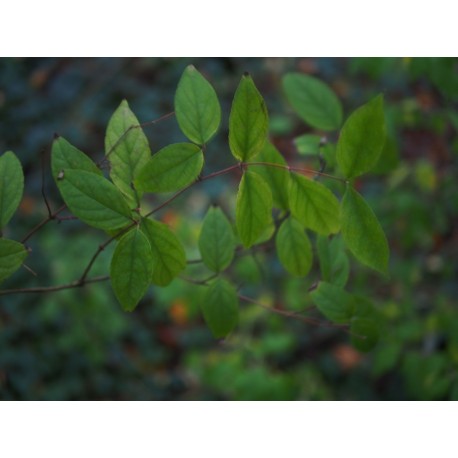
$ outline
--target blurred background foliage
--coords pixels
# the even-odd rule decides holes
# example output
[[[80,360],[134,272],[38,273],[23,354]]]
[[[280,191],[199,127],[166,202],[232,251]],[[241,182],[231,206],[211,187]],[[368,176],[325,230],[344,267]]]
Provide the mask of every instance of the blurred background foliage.
[[[223,107],[223,125],[206,152],[206,174],[234,163],[227,146],[227,123],[232,97],[243,71],[249,71],[266,100],[270,115],[271,139],[289,161],[298,156],[294,139],[311,130],[290,110],[281,91],[281,78],[288,70],[315,75],[331,85],[344,103],[345,116],[377,93],[384,93],[390,138],[376,172],[360,179],[357,186],[373,207],[387,234],[391,248],[390,279],[385,279],[352,262],[349,290],[371,297],[382,321],[382,339],[373,352],[361,354],[351,346],[348,334],[334,327],[319,327],[272,314],[255,305],[242,303],[240,323],[235,333],[222,343],[214,340],[202,320],[199,308],[202,288],[177,278],[168,288],[152,288],[133,314],[122,312],[107,282],[45,295],[0,296],[0,400],[300,400],[458,400],[458,168],[458,61],[450,58],[184,58],[0,59],[0,151],[13,150],[22,161],[26,175],[26,191],[19,210],[4,234],[18,240],[47,215],[41,193],[43,156],[46,192],[53,208],[62,204],[49,172],[49,151],[55,131],[97,160],[103,154],[104,134],[108,119],[124,97],[142,123],[173,111],[174,90],[184,68],[191,62],[211,81]],[[60,284],[77,279],[104,236],[76,221],[52,222],[29,240],[32,251],[26,263],[37,274],[37,278],[24,268],[3,283],[2,288]],[[231,269],[244,279],[244,292],[264,303],[299,310],[308,302],[308,287],[320,278],[317,261],[307,279],[294,279],[285,274],[269,247],[237,259]],[[218,203],[233,217],[237,175],[225,176],[196,186],[159,214],[159,218],[171,225],[187,248],[189,260],[198,258],[197,239],[208,204]],[[173,117],[145,129],[153,152],[170,143],[185,140]],[[107,274],[112,246],[98,260],[92,274]],[[200,265],[190,265],[184,275],[205,278],[207,271]]]

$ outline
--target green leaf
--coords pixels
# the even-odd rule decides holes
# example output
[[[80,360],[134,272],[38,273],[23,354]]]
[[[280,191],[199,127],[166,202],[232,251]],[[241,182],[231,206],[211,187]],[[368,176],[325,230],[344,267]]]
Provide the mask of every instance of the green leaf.
[[[301,136],[294,139],[294,143],[299,153],[303,155],[312,155],[319,154],[319,152],[321,141],[321,136],[309,134],[305,134]]]
[[[347,186],[341,206],[342,236],[348,248],[360,262],[384,274],[388,273],[389,249],[386,237],[373,211],[365,201],[351,186]]]
[[[337,286],[344,287],[348,281],[350,266],[349,260],[346,252],[342,237],[334,236],[330,241],[328,237],[320,235],[317,239],[317,252],[319,260],[322,280],[333,284]]]
[[[216,93],[211,85],[196,69],[193,65],[189,65],[184,71],[177,88],[175,96],[175,114],[181,130],[185,136],[195,143],[202,145],[209,141],[217,131],[221,120],[221,108]]]
[[[272,222],[272,195],[268,186],[262,178],[256,173],[249,170],[244,173],[238,190],[236,206],[236,225],[239,236],[244,246],[248,248],[254,244],[258,238],[262,235],[264,230]]]
[[[305,122],[313,127],[328,131],[336,130],[341,126],[343,114],[341,103],[335,94],[329,86],[321,81],[311,76],[295,73],[287,73],[283,79],[283,86],[287,99],[294,109]]]
[[[147,238],[138,228],[134,228],[122,237],[117,244],[112,258],[110,270],[110,275],[113,288],[115,294],[125,311],[133,311],[146,292],[151,282],[151,278],[153,267],[153,256],[150,244]]]
[[[225,280],[220,278],[215,281],[208,289],[204,297],[202,304],[202,309],[205,321],[212,332],[215,338],[222,338],[227,336],[235,327],[238,321],[238,298],[236,290],[232,284]]]
[[[177,276],[183,271],[186,266],[186,258],[183,246],[175,235],[166,224],[149,219],[143,219],[141,225],[141,229],[147,237],[150,243],[153,256],[153,267],[151,279],[152,283],[159,286],[166,286]]]
[[[297,276],[303,276],[307,275],[311,268],[312,264],[312,250],[310,242],[302,226],[294,218],[289,217],[281,225],[276,237],[276,248],[279,259],[284,268],[291,274]]]
[[[203,224],[198,243],[203,262],[210,269],[215,272],[222,271],[229,266],[234,256],[235,244],[234,232],[230,223],[220,208],[211,207],[208,211],[204,219]]]
[[[354,299],[352,295],[341,288],[332,284],[325,282],[320,282],[317,288],[310,294],[314,303],[321,312],[330,320],[337,323],[346,323],[350,321],[354,314],[355,308]]]
[[[1,282],[13,274],[22,264],[26,257],[27,257],[28,253],[23,244],[9,239],[0,238],[0,282]]]
[[[307,178],[301,175],[293,173],[291,176],[289,192],[290,206],[292,215],[306,227],[322,235],[327,235],[338,232],[340,228],[339,211],[339,202],[333,193],[322,184]]]
[[[21,164],[17,157],[12,151],[8,151],[0,157],[0,229],[2,229],[10,220],[16,211],[22,198],[24,186],[24,177]]]
[[[190,184],[195,181],[202,169],[204,160],[202,151],[200,147],[196,145],[188,143],[177,143],[165,147],[155,154],[152,157],[141,170],[135,183],[137,188],[141,191],[163,193],[176,191]]]
[[[255,85],[250,75],[245,74],[242,78],[240,83],[236,91],[232,105],[229,120],[229,143],[230,149],[234,157],[241,161],[248,161],[258,154],[262,149],[267,138],[268,128],[268,114],[264,100]]]
[[[132,187],[133,182],[134,182],[143,166],[147,163],[151,155],[148,140],[140,126],[138,120],[134,114],[130,109],[127,101],[123,100],[112,116],[108,124],[105,139],[105,153],[111,166],[110,177],[113,182],[127,198],[132,207],[137,206],[142,194],[136,192]]]
[[[399,158],[398,147],[395,140],[391,137],[387,137],[384,144],[382,151],[377,162],[371,170],[371,173],[382,174],[386,174],[394,170],[399,164]]]
[[[377,324],[373,319],[365,318],[353,318],[351,322],[350,330],[351,336],[351,341],[355,348],[362,352],[367,352],[373,349],[377,343],[379,339],[379,330]]]
[[[270,166],[257,166],[256,171],[266,182],[269,186],[271,190],[273,199],[273,205],[278,208],[284,210],[288,210],[289,206],[288,185],[289,185],[290,175],[288,170]],[[287,167],[287,163],[276,147],[267,140],[263,148],[256,158],[256,162],[263,162],[277,164]]]
[[[92,173],[81,170],[64,169],[61,173],[61,178],[57,180],[58,186],[64,200],[73,214],[90,226],[108,231],[124,227],[132,222],[131,215],[131,211],[120,191],[109,181],[103,177]]]
[[[337,162],[345,177],[349,178],[353,178],[365,173],[372,169],[376,164],[382,151],[386,136],[385,121],[383,107],[383,96],[379,95],[353,112],[345,123],[341,131],[337,146],[336,158]]]
[[[60,178],[64,170],[81,170],[102,176],[102,172],[92,160],[85,154],[72,145],[62,137],[57,137],[54,141],[52,146],[51,165],[53,177],[58,186],[59,184]]]

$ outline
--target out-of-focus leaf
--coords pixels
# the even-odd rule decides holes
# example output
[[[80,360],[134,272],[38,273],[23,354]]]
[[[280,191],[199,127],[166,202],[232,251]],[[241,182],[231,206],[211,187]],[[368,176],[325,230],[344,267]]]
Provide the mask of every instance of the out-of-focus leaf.
[[[388,273],[389,249],[387,239],[373,211],[361,196],[349,185],[343,198],[341,208],[342,236],[348,248],[360,262],[384,274]]]
[[[283,88],[289,102],[294,109],[305,122],[313,127],[328,131],[336,130],[341,126],[343,114],[341,103],[335,94],[329,86],[323,82],[311,76],[297,73],[287,73],[283,79]]]
[[[234,286],[226,280],[220,278],[215,281],[208,289],[202,302],[202,309],[205,320],[208,326],[212,332],[215,338],[222,338],[227,336],[235,327],[238,321],[238,298],[236,290]]]
[[[371,170],[376,164],[383,149],[386,137],[385,121],[383,107],[383,96],[379,95],[353,112],[345,123],[341,131],[338,142],[336,156],[337,162],[341,170],[346,178],[353,178],[363,174]]]

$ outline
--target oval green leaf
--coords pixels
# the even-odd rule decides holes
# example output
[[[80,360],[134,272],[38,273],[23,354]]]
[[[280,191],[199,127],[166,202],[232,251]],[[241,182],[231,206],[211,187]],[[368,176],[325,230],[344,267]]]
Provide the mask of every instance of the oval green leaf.
[[[312,264],[312,250],[310,242],[301,224],[289,216],[281,225],[276,237],[276,248],[279,260],[285,269],[291,274],[295,276],[303,276],[307,275],[311,268]]]
[[[205,295],[201,306],[205,321],[212,332],[215,338],[224,338],[236,327],[238,320],[238,298],[236,290],[232,284],[225,280],[220,278],[215,281],[208,289]]]
[[[108,231],[118,229],[124,227],[132,222],[131,216],[131,212],[121,192],[109,181],[102,176],[81,170],[73,170],[69,169],[60,171],[61,176],[57,181],[59,189],[65,202],[73,214],[90,226]]]
[[[110,172],[110,177],[113,182],[126,197],[132,207],[137,206],[141,196],[132,186],[140,171],[150,158],[151,154],[148,140],[139,124],[139,122],[135,115],[130,109],[127,101],[123,100],[118,108],[113,114],[108,124],[105,139],[105,154],[109,161],[111,167]]]
[[[53,177],[58,186],[64,170],[81,170],[102,176],[102,172],[92,160],[92,159],[72,145],[62,137],[58,137],[53,140],[51,159],[51,165]]]
[[[126,311],[133,311],[146,292],[151,282],[151,278],[153,267],[153,256],[149,242],[146,236],[136,227],[123,236],[117,244],[112,259],[110,269],[110,276],[114,292],[122,307]]]
[[[141,170],[136,181],[136,186],[140,191],[163,193],[176,191],[190,184],[195,181],[202,169],[204,161],[202,151],[200,147],[196,145],[188,143],[177,143],[165,147],[155,154],[152,157]]]
[[[386,137],[385,121],[383,107],[383,96],[379,95],[352,113],[345,123],[341,131],[337,146],[336,158],[338,165],[345,177],[350,178],[354,178],[371,170],[377,163],[383,149]]]
[[[28,253],[23,244],[9,239],[0,238],[0,282],[1,282],[13,274],[22,264],[26,257],[27,257]]]
[[[284,91],[289,102],[296,112],[305,122],[313,127],[328,131],[337,130],[340,126],[342,122],[343,113],[341,104],[335,93],[328,85],[317,79],[311,76],[297,73],[288,73],[284,77],[282,82]]]
[[[196,69],[193,65],[189,65],[185,70],[178,84],[175,96],[175,113],[180,129],[188,139],[197,144],[202,145],[209,141],[217,131],[221,120],[221,108],[215,91],[212,86]]]
[[[263,162],[285,166],[285,169],[266,165],[267,166],[257,166],[256,171],[266,182],[269,186],[271,190],[273,199],[273,206],[280,209],[285,210],[289,210],[289,201],[288,188],[290,176],[289,172],[286,168],[287,164],[284,158],[274,145],[267,140],[261,152],[256,157],[256,162]]]
[[[14,153],[12,151],[8,151],[0,157],[0,229],[2,229],[10,220],[16,211],[22,198],[24,186],[24,177],[21,163]]]
[[[330,320],[337,323],[346,323],[350,321],[354,314],[355,308],[354,299],[352,295],[341,288],[327,282],[320,282],[318,286],[310,295],[314,303],[320,311],[324,315]]]
[[[256,173],[249,170],[243,174],[238,191],[236,205],[236,225],[238,234],[243,245],[248,248],[253,245],[272,221],[272,194],[266,182]]]
[[[325,235],[338,232],[340,228],[339,207],[339,203],[336,197],[330,190],[320,183],[307,178],[301,175],[293,173],[291,176],[289,192],[290,206],[292,215],[302,224],[306,227],[320,234]]]
[[[348,248],[360,262],[384,274],[387,274],[389,258],[389,249],[387,240],[382,228],[379,223],[376,216],[372,210],[362,197],[350,186],[348,186],[343,198],[341,208],[342,234],[344,241]]]
[[[351,322],[350,330],[351,336],[351,342],[355,348],[362,352],[367,352],[373,349],[377,343],[379,339],[379,330],[377,324],[373,319],[367,318],[354,318]]]
[[[186,258],[183,246],[175,235],[166,224],[149,219],[144,219],[141,224],[141,229],[149,240],[153,257],[153,266],[151,278],[152,283],[159,286],[166,286],[186,268]]]
[[[241,161],[246,161],[251,159],[260,152],[267,138],[268,128],[268,115],[266,106],[263,98],[257,89],[250,75],[245,74],[242,78],[240,83],[236,91],[232,104],[229,120],[229,143],[230,149],[234,157]]]
[[[337,286],[344,287],[348,280],[350,269],[350,265],[348,257],[345,252],[345,248],[342,237],[334,236],[330,241],[328,237],[320,235],[317,239],[317,252],[320,264],[321,276],[322,280],[333,284]]]
[[[204,219],[203,224],[198,243],[203,262],[211,270],[215,272],[220,272],[229,266],[234,256],[235,244],[235,239],[233,229],[228,219],[220,208],[211,207],[208,211]]]

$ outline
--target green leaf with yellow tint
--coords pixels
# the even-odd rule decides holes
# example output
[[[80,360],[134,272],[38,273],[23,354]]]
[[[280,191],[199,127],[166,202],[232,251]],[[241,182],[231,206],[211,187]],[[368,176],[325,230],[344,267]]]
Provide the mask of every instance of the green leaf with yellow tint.
[[[202,145],[209,141],[215,134],[221,122],[221,108],[216,93],[211,85],[196,69],[193,65],[189,65],[185,70],[178,84],[175,96],[175,114],[181,130],[188,139],[197,144]]]
[[[242,78],[240,83],[236,91],[232,104],[229,120],[229,143],[230,149],[234,157],[241,161],[247,161],[254,158],[262,149],[267,138],[268,128],[268,115],[266,106],[264,100],[255,85],[250,75],[245,74]]]

